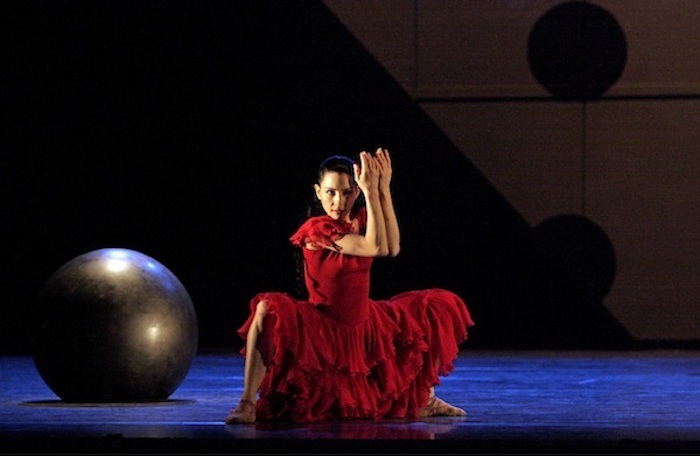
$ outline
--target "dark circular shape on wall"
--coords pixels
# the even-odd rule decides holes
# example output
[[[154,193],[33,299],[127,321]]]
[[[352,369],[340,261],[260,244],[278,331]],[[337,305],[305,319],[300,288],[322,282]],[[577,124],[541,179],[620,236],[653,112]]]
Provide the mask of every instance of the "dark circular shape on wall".
[[[563,214],[546,219],[535,227],[535,237],[550,277],[562,292],[571,298],[571,302],[582,303],[600,302],[609,292],[616,276],[616,259],[613,245],[603,230],[590,220],[583,216],[570,214]]]
[[[536,23],[530,33],[528,44],[528,59],[531,70],[538,82],[557,98],[566,101],[589,101],[599,99],[621,76],[627,60],[627,46],[624,32],[615,18],[606,10],[589,2],[573,1],[560,4],[547,11]]]
[[[198,324],[192,301],[184,286],[172,272],[153,258],[133,250],[117,248],[105,248],[79,255],[62,266],[51,275],[38,293],[36,314],[37,326],[33,344],[33,359],[39,374],[53,392],[65,402],[101,403],[110,402],[152,402],[166,400],[183,381],[195,357],[198,344]]]

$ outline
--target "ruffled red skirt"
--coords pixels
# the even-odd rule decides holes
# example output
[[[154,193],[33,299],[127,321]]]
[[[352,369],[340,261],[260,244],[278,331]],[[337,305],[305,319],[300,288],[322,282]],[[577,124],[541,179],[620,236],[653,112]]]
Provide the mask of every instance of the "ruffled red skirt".
[[[267,370],[259,391],[256,412],[258,421],[310,422],[364,419],[417,418],[428,397],[430,388],[440,383],[438,375],[448,375],[454,368],[454,363],[459,351],[458,345],[467,338],[467,328],[474,324],[463,300],[453,293],[442,288],[405,292],[383,301],[369,301],[369,316],[364,322],[356,325],[344,324],[327,317],[313,304],[295,299],[284,293],[272,292],[258,294],[250,302],[250,316],[237,332],[244,340],[252,323],[256,304],[265,298],[269,303],[263,331],[258,340],[258,347]],[[240,354],[246,355],[244,347]]]

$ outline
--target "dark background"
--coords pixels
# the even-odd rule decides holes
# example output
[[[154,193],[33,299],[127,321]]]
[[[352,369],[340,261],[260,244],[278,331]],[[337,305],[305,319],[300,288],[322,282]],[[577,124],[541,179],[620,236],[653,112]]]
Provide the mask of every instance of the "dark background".
[[[394,193],[403,236],[403,250],[399,258],[375,261],[372,296],[381,299],[404,290],[440,286],[464,296],[477,323],[466,344],[470,347],[521,348],[620,348],[634,343],[601,303],[615,275],[614,252],[601,231],[582,217],[563,215],[531,228],[319,1],[23,1],[0,2],[2,136],[0,140],[2,269],[1,348],[15,353],[29,351],[37,292],[53,271],[76,256],[103,247],[127,247],[149,255],[169,268],[187,288],[197,312],[201,348],[239,348],[242,344],[234,330],[245,320],[249,298],[259,291],[293,291],[295,277],[289,236],[299,225],[318,163],[329,154],[353,155],[380,146],[390,148],[395,166]]]

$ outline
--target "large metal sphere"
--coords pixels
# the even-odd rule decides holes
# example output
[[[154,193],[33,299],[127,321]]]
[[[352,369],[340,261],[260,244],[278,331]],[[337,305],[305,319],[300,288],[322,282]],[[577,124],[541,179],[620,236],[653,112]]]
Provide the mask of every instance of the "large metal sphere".
[[[189,294],[175,275],[158,261],[137,251],[118,248],[105,248],[83,254],[66,263],[50,276],[39,292],[37,302],[37,328],[33,343],[33,360],[40,375],[52,391],[66,402],[145,402],[166,400],[177,388],[187,375],[196,354],[198,342],[198,328],[196,314]]]

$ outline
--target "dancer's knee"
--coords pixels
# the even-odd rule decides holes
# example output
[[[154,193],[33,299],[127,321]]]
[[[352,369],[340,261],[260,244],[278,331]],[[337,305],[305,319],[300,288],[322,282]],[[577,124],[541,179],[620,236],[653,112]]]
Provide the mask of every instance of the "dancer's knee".
[[[256,306],[254,318],[254,324],[258,332],[261,333],[263,332],[263,325],[264,319],[268,312],[269,302],[266,300],[261,300]]]

